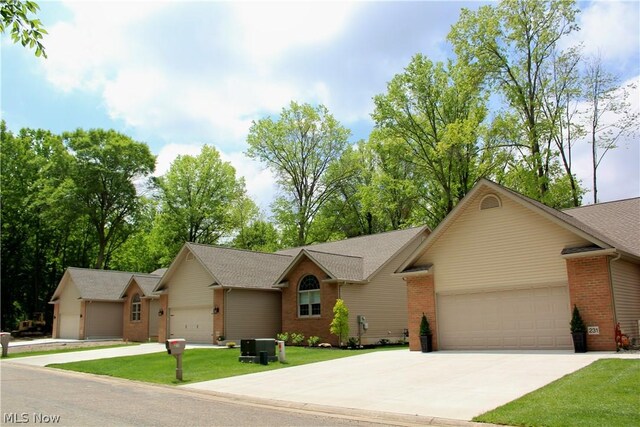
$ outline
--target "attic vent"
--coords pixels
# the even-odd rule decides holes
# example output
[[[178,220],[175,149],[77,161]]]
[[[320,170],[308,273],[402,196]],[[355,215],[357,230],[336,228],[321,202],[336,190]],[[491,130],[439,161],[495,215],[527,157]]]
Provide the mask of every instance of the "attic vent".
[[[186,260],[191,261],[189,260],[194,260],[195,258],[193,254],[194,253],[188,252],[186,256]]]
[[[480,210],[484,210],[488,209],[497,208],[501,206],[501,204],[500,199],[496,196],[492,194],[490,194],[485,196],[482,200],[480,204]]]

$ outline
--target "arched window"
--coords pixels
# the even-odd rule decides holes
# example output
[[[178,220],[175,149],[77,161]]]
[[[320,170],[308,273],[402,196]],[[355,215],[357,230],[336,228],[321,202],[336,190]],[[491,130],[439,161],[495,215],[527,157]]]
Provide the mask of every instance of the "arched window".
[[[308,275],[303,277],[299,284],[298,290],[299,312],[299,316],[320,316],[321,312],[320,291],[320,285],[318,279],[312,275]]]
[[[139,295],[140,294],[135,294],[132,299],[131,306],[131,320],[134,321],[140,321],[141,319],[141,299]]]

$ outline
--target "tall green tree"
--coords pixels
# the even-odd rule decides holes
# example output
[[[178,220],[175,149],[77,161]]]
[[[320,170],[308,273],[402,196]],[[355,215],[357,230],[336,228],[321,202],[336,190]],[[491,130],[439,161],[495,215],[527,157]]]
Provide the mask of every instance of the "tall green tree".
[[[472,68],[450,61],[446,64],[433,61],[419,54],[414,56],[404,72],[395,76],[388,84],[387,93],[374,98],[375,110],[372,116],[378,129],[382,130],[387,138],[395,138],[403,140],[410,152],[409,160],[415,164],[419,171],[426,179],[419,194],[425,201],[426,222],[432,227],[438,224],[473,186],[478,178],[489,175],[499,157],[487,141],[482,139],[483,123],[487,114],[486,95],[481,91],[480,81]]]
[[[136,190],[136,181],[140,182],[155,170],[155,158],[151,153],[147,145],[133,140],[129,137],[113,130],[92,129],[87,131],[79,129],[74,132],[64,133],[63,138],[65,143],[74,154],[74,160],[70,172],[75,188],[70,189],[68,196],[77,198],[82,210],[93,227],[97,242],[97,253],[93,267],[100,269],[105,268],[106,263],[114,250],[124,243],[132,230],[132,224],[140,208],[140,200]]]
[[[237,211],[247,209],[244,180],[236,178],[236,171],[229,162],[222,161],[219,153],[214,147],[205,145],[198,156],[186,155],[177,157],[166,174],[156,180],[159,194],[161,212],[156,219],[155,230],[167,250],[166,258],[171,259],[185,242],[193,242],[207,244],[217,244],[224,238],[231,238],[240,225],[233,218],[242,218]]]
[[[564,53],[559,51],[559,41],[578,28],[575,22],[578,11],[573,0],[502,0],[496,5],[492,4],[480,7],[477,11],[463,9],[459,20],[452,28],[448,36],[461,63],[473,68],[486,77],[486,81],[501,93],[506,103],[518,116],[519,137],[511,144],[521,152],[521,161],[527,165],[526,171],[530,171],[531,177],[527,180],[533,181],[535,185],[528,195],[549,204],[554,204],[548,195],[552,179],[551,175],[556,160],[551,148],[552,138],[548,137],[552,127],[543,110],[544,102],[553,88],[550,71],[554,60],[564,61]]]
[[[292,102],[289,107],[283,109],[278,120],[265,118],[253,123],[247,139],[249,146],[247,153],[249,157],[263,162],[274,172],[283,195],[277,199],[273,207],[277,220],[285,231],[285,237],[290,236],[289,243],[297,246],[309,243],[309,231],[319,210],[337,193],[340,184],[352,174],[352,170],[335,170],[335,166],[348,145],[350,131],[345,128],[321,105],[314,107],[308,104],[299,104]]]
[[[41,42],[43,38],[47,33],[39,19],[32,18],[30,15],[38,13],[39,8],[38,4],[33,1],[11,0],[3,0],[0,3],[0,33],[4,34],[9,29],[13,43],[21,43],[23,47],[35,48],[35,56],[46,56],[45,49]]]

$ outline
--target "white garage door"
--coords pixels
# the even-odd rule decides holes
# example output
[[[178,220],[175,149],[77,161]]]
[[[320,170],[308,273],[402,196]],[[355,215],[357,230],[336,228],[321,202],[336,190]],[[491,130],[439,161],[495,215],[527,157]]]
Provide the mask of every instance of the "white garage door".
[[[438,295],[437,303],[439,348],[443,350],[452,349],[572,349],[572,343],[569,328],[570,319],[568,290],[566,286],[542,288],[450,295]]]
[[[187,343],[213,343],[213,317],[211,313],[212,307],[200,307],[198,308],[170,308],[170,337],[175,338],[183,338],[187,340]]]
[[[59,325],[59,330],[58,337],[68,339],[79,339],[79,333],[80,319],[79,314],[66,314],[62,313],[58,315],[60,316],[58,327]]]

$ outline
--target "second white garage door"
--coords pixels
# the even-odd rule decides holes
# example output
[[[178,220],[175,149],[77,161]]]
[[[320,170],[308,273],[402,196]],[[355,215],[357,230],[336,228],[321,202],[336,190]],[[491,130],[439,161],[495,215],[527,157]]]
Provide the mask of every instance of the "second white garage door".
[[[213,317],[211,313],[212,307],[201,307],[197,308],[170,308],[170,324],[169,329],[171,338],[183,338],[187,340],[187,343],[205,343],[209,344],[213,343]]]
[[[449,295],[437,295],[438,334],[439,348],[443,350],[460,349],[572,349],[572,343],[569,328],[570,319],[568,290],[566,286],[529,289]]]

